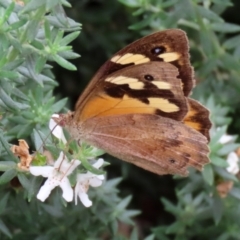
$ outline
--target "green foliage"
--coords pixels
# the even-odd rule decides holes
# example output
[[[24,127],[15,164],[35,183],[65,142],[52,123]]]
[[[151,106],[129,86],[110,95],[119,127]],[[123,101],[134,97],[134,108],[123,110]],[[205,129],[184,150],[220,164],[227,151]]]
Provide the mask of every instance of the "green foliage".
[[[112,227],[117,225],[119,221],[129,224],[133,224],[131,218],[140,212],[133,210],[126,210],[131,198],[121,199],[118,195],[117,186],[121,179],[114,179],[105,182],[103,187],[89,192],[90,199],[96,199],[91,209],[84,208],[80,203],[76,206],[66,203],[61,196],[62,192],[55,189],[46,203],[42,203],[35,198],[43,182],[43,177],[34,177],[19,166],[19,161],[10,148],[16,139],[25,138],[30,145],[30,152],[36,151],[32,165],[39,166],[45,165],[48,160],[42,153],[46,149],[50,151],[55,160],[58,156],[60,149],[65,150],[66,146],[50,137],[50,131],[47,126],[51,116],[55,112],[59,112],[65,108],[67,99],[57,99],[53,95],[53,90],[57,85],[52,69],[54,62],[68,70],[76,70],[76,66],[70,61],[80,56],[73,52],[70,43],[79,36],[81,25],[65,15],[64,7],[72,6],[66,1],[58,0],[44,0],[16,1],[2,0],[0,4],[0,136],[0,190],[1,194],[0,209],[0,239],[67,239],[79,239],[79,235],[84,239],[97,239],[100,235],[118,236],[117,229]],[[88,146],[82,146],[81,151],[76,143],[72,142],[68,146],[73,150],[78,151],[77,157],[82,159],[82,170],[88,170],[98,174],[103,174],[103,171],[95,168],[88,162],[89,158],[95,158],[103,152]]]
[[[19,1],[1,0],[0,6],[0,169],[2,173],[0,177],[0,239],[7,239],[117,239],[143,239],[147,240],[158,239],[164,240],[173,239],[179,240],[190,239],[238,239],[240,234],[239,226],[240,203],[240,186],[238,176],[227,171],[228,164],[226,160],[230,154],[240,147],[239,141],[240,72],[240,25],[226,22],[221,15],[233,5],[231,1],[213,0],[122,0],[106,3],[99,1],[72,1],[73,9],[66,0],[31,0]],[[186,31],[190,42],[191,61],[195,69],[196,87],[192,96],[210,109],[213,126],[211,130],[210,153],[211,163],[205,167],[202,173],[191,170],[188,178],[174,177],[174,187],[175,199],[162,195],[157,196],[159,205],[163,204],[165,211],[164,215],[157,216],[158,222],[150,221],[148,229],[132,219],[140,212],[126,209],[130,202],[134,207],[134,193],[132,201],[128,194],[131,190],[127,186],[124,190],[126,197],[119,198],[117,187],[121,179],[108,180],[99,188],[90,189],[89,195],[93,202],[92,208],[86,208],[81,205],[67,204],[61,197],[62,192],[56,188],[44,204],[35,198],[44,180],[40,177],[34,177],[18,168],[18,159],[10,150],[11,144],[19,138],[25,138],[30,145],[31,150],[42,152],[44,147],[49,150],[56,160],[59,153],[59,148],[63,150],[64,146],[49,137],[48,121],[54,112],[65,111],[66,99],[53,96],[53,91],[57,84],[52,68],[60,79],[63,74],[65,86],[67,80],[71,86],[72,76],[70,72],[78,67],[82,82],[87,82],[98,66],[120,48],[142,35],[169,28],[180,28]],[[125,178],[132,178],[134,183],[141,182],[141,191],[157,192],[157,188],[170,188],[169,182],[159,186],[160,178],[154,181],[139,174],[124,164],[119,167]],[[98,157],[102,152],[84,145],[80,155],[84,168],[101,175],[102,170],[94,169],[88,160],[89,156]],[[219,184],[230,181],[234,184],[224,199],[218,190]],[[118,228],[119,222],[134,225],[127,237],[123,237]],[[78,54],[72,51],[72,40],[83,56],[81,64],[76,64]],[[46,161],[40,153],[36,158],[33,164],[43,166]],[[234,135],[229,141],[223,143],[222,140],[230,129]],[[78,38],[82,25],[74,21],[79,21],[83,23],[84,30]],[[69,88],[80,91],[75,85],[79,86],[79,82]],[[76,146],[72,142],[70,147],[76,150]],[[58,66],[65,69],[64,75]],[[71,14],[75,20],[66,16]],[[163,218],[171,216],[170,221]],[[77,96],[80,92],[74,92]],[[125,30],[128,26],[130,31]]]

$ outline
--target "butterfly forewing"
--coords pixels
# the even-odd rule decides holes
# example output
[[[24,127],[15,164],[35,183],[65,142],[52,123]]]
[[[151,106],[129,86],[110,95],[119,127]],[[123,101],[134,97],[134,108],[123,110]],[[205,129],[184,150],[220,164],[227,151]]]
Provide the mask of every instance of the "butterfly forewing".
[[[189,59],[189,55],[188,50],[189,50],[187,37],[184,31],[177,29],[171,29],[159,32],[158,32],[142,38],[130,44],[118,52],[100,68],[93,78],[88,86],[80,97],[77,103],[76,108],[77,109],[81,108],[87,100],[89,94],[94,92],[96,85],[98,85],[101,80],[106,78],[109,75],[124,68],[135,65],[151,62],[151,61],[168,62],[172,64],[178,68],[179,72],[178,80],[182,83],[183,91],[185,96],[189,95],[194,85],[193,75],[193,71]]]
[[[94,117],[135,113],[142,113],[155,114],[178,120],[182,120],[187,113],[188,109],[187,101],[183,94],[181,84],[177,78],[178,74],[178,69],[174,66],[168,63],[160,62],[151,62],[143,64],[137,65],[125,68],[107,76],[106,78],[102,80],[98,87],[96,87],[94,94],[90,97],[81,111],[77,110],[75,115],[79,117],[78,121],[83,121],[89,118]]]

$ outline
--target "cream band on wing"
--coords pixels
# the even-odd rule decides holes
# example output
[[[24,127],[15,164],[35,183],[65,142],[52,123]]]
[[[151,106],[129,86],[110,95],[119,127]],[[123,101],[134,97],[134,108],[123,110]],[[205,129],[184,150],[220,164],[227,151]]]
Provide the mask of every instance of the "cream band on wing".
[[[158,57],[163,59],[165,63],[166,62],[170,62],[178,60],[180,58],[180,54],[176,52],[172,52],[168,53],[165,53],[158,55]]]
[[[132,78],[124,76],[120,76],[116,77],[110,77],[105,79],[105,81],[113,83],[118,85],[127,84],[134,83],[140,81],[136,78]]]
[[[167,99],[161,98],[148,98],[149,102],[149,104],[150,106],[160,110],[167,113],[175,112],[179,111],[179,107],[178,106],[174,104],[169,102]]]
[[[120,76],[116,77],[110,77],[105,79],[106,82],[110,82],[119,85],[128,84],[130,89],[144,89],[144,83],[140,81],[136,78],[127,77],[123,76]],[[159,81],[151,81],[151,83],[155,85],[158,89],[171,89],[171,84],[167,83],[169,82]]]
[[[143,55],[139,54],[136,54],[128,53],[126,54],[121,56],[119,55],[114,56],[111,60],[113,62],[124,65],[127,64],[134,63],[135,65],[143,63],[150,62],[150,59]]]

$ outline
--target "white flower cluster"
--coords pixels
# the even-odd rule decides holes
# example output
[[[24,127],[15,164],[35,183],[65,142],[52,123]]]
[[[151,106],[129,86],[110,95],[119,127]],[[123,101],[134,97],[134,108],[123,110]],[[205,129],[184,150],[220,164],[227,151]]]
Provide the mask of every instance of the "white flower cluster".
[[[101,185],[104,179],[104,175],[96,175],[90,172],[77,174],[77,182],[73,192],[68,176],[82,163],[76,159],[69,161],[64,153],[60,152],[59,158],[55,161],[54,166],[30,166],[30,174],[37,176],[42,176],[48,178],[40,189],[37,195],[37,198],[42,201],[45,201],[48,197],[53,189],[58,186],[61,188],[63,193],[62,196],[67,202],[73,201],[73,195],[75,195],[75,204],[77,204],[77,199],[78,197],[85,207],[89,207],[92,205],[92,201],[89,198],[87,193],[90,186],[97,187]],[[50,128],[54,136],[66,143],[66,140],[64,135],[63,130],[52,118],[49,124],[49,128]],[[93,165],[94,168],[99,169],[103,165],[104,161],[100,157]],[[52,117],[59,117],[56,114]]]
[[[228,153],[227,159],[228,167],[226,169],[228,172],[234,175],[236,175],[239,171],[239,158],[235,151]],[[231,142],[234,138],[234,137],[230,135],[224,134],[219,140],[219,141],[221,144],[225,144]]]

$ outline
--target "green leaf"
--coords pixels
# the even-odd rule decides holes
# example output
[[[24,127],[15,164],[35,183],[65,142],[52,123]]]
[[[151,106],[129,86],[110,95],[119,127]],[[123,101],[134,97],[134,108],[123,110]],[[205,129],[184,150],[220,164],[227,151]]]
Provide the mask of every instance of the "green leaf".
[[[71,51],[61,51],[63,52],[59,52],[58,55],[66,59],[75,59],[80,57],[81,55],[78,54]]]
[[[23,63],[25,59],[21,58],[17,59],[8,63],[4,66],[6,70],[11,70],[16,71],[16,68],[20,66],[22,63],[23,65]]]
[[[227,39],[223,44],[223,48],[224,47],[228,49],[231,49],[239,46],[240,39],[240,35],[238,35]]]
[[[12,94],[17,97],[21,99],[22,100],[28,101],[28,99],[26,95],[17,88],[15,88],[12,90]]]
[[[51,31],[49,23],[50,22],[46,19],[45,18],[44,25],[44,30],[46,39],[50,42],[51,42]]]
[[[60,56],[58,55],[54,55],[52,56],[53,60],[54,60],[61,66],[64,68],[68,69],[69,70],[74,71],[78,69],[71,63]]]
[[[217,130],[214,135],[215,136],[212,136],[210,144],[210,148],[212,149],[212,146],[217,145],[215,144],[219,143],[219,139],[226,133],[226,130],[228,126],[223,126]]]
[[[43,69],[46,63],[47,59],[45,57],[41,56],[40,55],[37,59],[35,66],[35,69],[36,73],[40,73]]]
[[[103,170],[99,170],[99,169],[93,167],[88,161],[85,157],[81,157],[80,162],[81,160],[82,165],[89,171],[97,175],[101,175],[105,173]]]
[[[11,161],[0,161],[0,171],[6,171],[12,169],[16,169],[17,165],[15,162]]]
[[[33,127],[34,129],[35,124],[33,123],[29,123],[27,124],[21,125],[21,129],[18,131],[17,136],[18,138],[22,138],[27,136],[31,134]]]
[[[221,158],[216,155],[210,155],[211,163],[217,166],[225,168],[228,167],[228,162],[227,164],[226,159]]]
[[[71,8],[72,6],[69,2],[65,0],[61,0],[62,5],[66,7]],[[52,0],[47,0],[50,1]]]
[[[4,103],[8,108],[10,110],[19,111],[17,110],[22,110],[28,108],[28,105],[22,103],[16,102],[10,98],[10,96],[2,89],[0,89],[0,97]]]
[[[12,79],[19,78],[19,74],[16,72],[11,71],[7,71],[1,70],[0,72],[0,76],[1,78],[5,78]]]
[[[64,108],[66,104],[68,99],[66,98],[64,98],[62,99],[57,102],[53,104],[52,108],[52,112],[59,112]]]
[[[57,4],[61,4],[61,0],[47,0],[46,5],[46,9],[49,10],[53,9]]]
[[[222,178],[231,180],[235,182],[238,182],[238,180],[235,175],[232,174],[228,172],[225,168],[219,167],[215,166],[217,167],[214,167],[216,173],[220,175]]]
[[[146,240],[154,240],[154,235],[152,234],[150,235],[143,239]]]
[[[44,141],[46,138],[45,134],[44,136],[43,133],[38,130],[34,128],[32,133],[31,136],[33,142],[36,150],[40,152],[44,151],[43,150],[44,145]]]
[[[0,204],[0,215],[5,211],[7,204],[8,199],[9,197],[9,193],[5,194],[5,195],[1,197]]]
[[[31,201],[32,197],[36,194],[37,190],[38,192],[43,181],[43,178],[41,177],[34,177],[32,176],[30,180],[30,185],[28,191],[28,201]]]
[[[24,188],[28,190],[30,186],[30,181],[29,180],[24,173],[18,173],[18,179],[21,184],[23,187]]]
[[[139,238],[137,228],[135,227],[132,232],[130,236],[129,240],[138,240]]]
[[[113,178],[115,179],[108,180],[105,185],[105,187],[109,188],[110,189],[115,188],[122,180],[122,178]]]
[[[177,221],[175,222],[169,226],[168,227],[166,231],[167,234],[173,234],[178,232],[180,228],[181,230],[183,226],[182,227],[182,222],[178,221]]]
[[[1,22],[0,21],[0,26],[3,22],[4,24],[9,18],[14,9],[15,3],[13,2],[11,2],[7,8],[5,12]]]
[[[0,141],[2,144],[2,145],[7,153],[8,153],[13,160],[17,160],[15,161],[18,162],[18,160],[14,155],[10,149],[11,146],[9,144],[5,139],[3,134],[1,134],[0,135]],[[1,133],[1,130],[0,132]]]
[[[116,207],[116,209],[121,210],[125,209],[129,204],[132,198],[132,196],[128,196],[124,198]]]
[[[213,217],[215,224],[217,225],[220,221],[222,217],[223,213],[223,208],[224,208],[221,198],[219,196],[215,196],[213,199],[212,205]]]
[[[169,201],[169,200],[165,198],[161,198],[161,202],[164,204],[164,208],[171,213],[175,215],[180,214],[180,209]]]
[[[65,46],[67,45],[75,39],[77,38],[80,33],[80,31],[76,31],[76,32],[71,33],[66,36],[62,39],[60,40],[60,44],[61,46]]]
[[[10,29],[12,30],[16,30],[22,27],[27,23],[27,19],[22,19],[18,21],[11,24],[10,25]]]
[[[40,7],[45,5],[47,0],[40,0],[42,1],[36,0],[32,0],[28,2],[28,5],[27,3],[23,9],[22,8],[22,13],[27,13],[31,11],[36,10]]]
[[[126,5],[126,6],[134,8],[139,7],[141,6],[141,2],[138,0],[117,0],[120,2]]]
[[[114,220],[110,222],[110,229],[113,235],[116,235],[118,230],[118,223],[115,218]]]
[[[208,9],[205,7],[198,5],[196,9],[199,13],[199,15],[203,18],[205,18],[209,20],[215,21],[221,23],[223,23],[223,19],[218,15],[209,9]]]
[[[230,190],[229,194],[234,197],[238,199],[240,199],[240,189],[235,187],[234,187]]]
[[[10,182],[17,174],[17,173],[16,169],[12,169],[5,171],[0,177],[0,185]]]
[[[63,212],[59,209],[50,205],[45,204],[44,203],[41,207],[48,213],[52,216],[56,218],[62,217],[63,216]]]
[[[149,25],[150,23],[153,19],[153,15],[150,15],[150,16],[141,21],[137,22],[139,23],[134,24],[129,27],[130,30],[138,30],[143,28]]]
[[[4,222],[0,219],[0,231],[10,238],[12,238],[12,235],[7,227]]]
[[[240,144],[230,143],[225,145],[217,152],[219,154],[217,155],[224,156],[237,149],[240,145]]]
[[[213,170],[211,164],[206,164],[208,165],[205,165],[203,170],[202,172],[203,178],[205,181],[206,182],[211,186],[213,185],[214,179],[214,175]]]
[[[240,26],[236,24],[228,23],[214,23],[212,24],[211,25],[212,29],[215,31],[223,33],[232,33],[239,32],[240,30]]]
[[[134,225],[134,221],[133,223],[132,218],[140,214],[141,212],[142,211],[134,210],[128,210],[126,211],[127,210],[123,211],[122,212],[118,217],[118,218],[120,221],[130,225]]]

